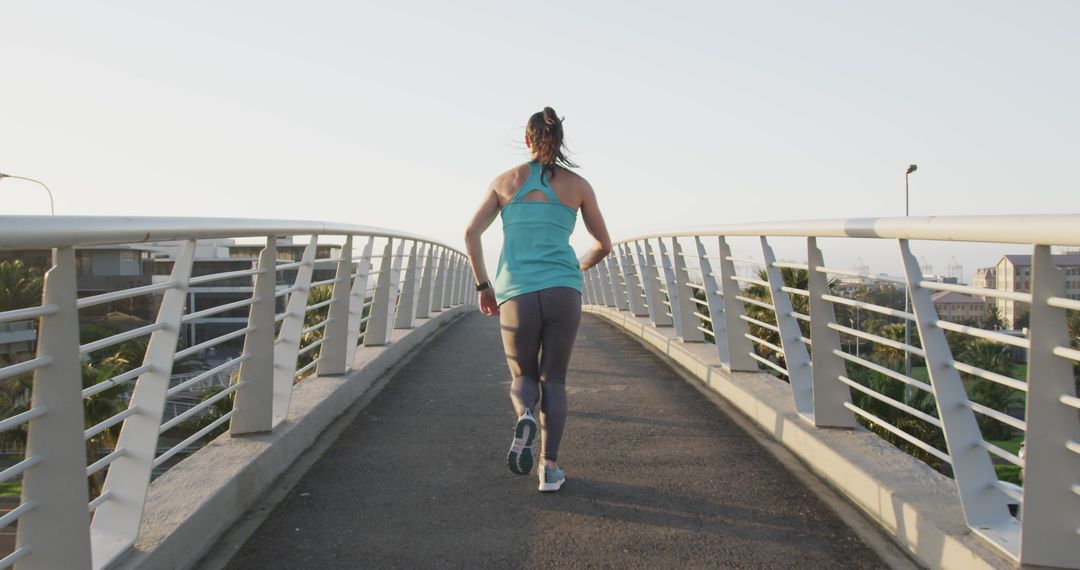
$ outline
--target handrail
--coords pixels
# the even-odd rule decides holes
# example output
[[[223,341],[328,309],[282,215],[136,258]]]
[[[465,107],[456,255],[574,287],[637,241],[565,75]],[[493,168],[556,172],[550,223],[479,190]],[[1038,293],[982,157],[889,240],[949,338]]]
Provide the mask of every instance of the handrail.
[[[1043,244],[1080,246],[1080,214],[1043,214],[1039,215],[989,215],[965,216],[897,217],[811,220],[783,222],[760,222],[713,226],[676,228],[637,235],[614,243],[619,244],[658,238],[719,236],[732,237],[815,237],[901,239],[936,241]]]
[[[197,239],[212,239],[288,235],[359,235],[410,240],[434,244],[460,254],[464,253],[441,242],[419,235],[380,227],[313,221],[269,219],[170,217],[115,216],[0,216],[0,249],[48,248],[78,246],[130,244]]]

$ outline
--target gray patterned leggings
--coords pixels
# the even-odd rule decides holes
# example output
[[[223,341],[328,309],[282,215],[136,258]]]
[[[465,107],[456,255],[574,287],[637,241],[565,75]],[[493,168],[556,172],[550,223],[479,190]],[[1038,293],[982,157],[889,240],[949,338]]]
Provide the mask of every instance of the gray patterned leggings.
[[[500,321],[503,344],[512,377],[511,398],[518,415],[535,408],[539,399],[542,442],[541,457],[552,461],[556,460],[567,413],[565,382],[568,367],[581,316],[582,294],[573,288],[555,287],[513,297],[500,306]]]

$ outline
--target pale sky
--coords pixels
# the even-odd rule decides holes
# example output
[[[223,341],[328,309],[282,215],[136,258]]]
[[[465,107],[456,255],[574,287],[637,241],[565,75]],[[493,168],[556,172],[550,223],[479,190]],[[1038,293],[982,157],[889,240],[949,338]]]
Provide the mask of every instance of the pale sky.
[[[841,2],[837,1],[682,2],[18,2],[0,1],[0,172],[40,178],[53,188],[58,214],[219,216],[323,220],[394,228],[426,235],[461,247],[463,229],[492,177],[526,158],[522,127],[530,114],[549,104],[562,114],[572,155],[595,188],[614,239],[664,228],[758,221],[903,215],[903,170],[913,161],[911,214],[936,215],[1080,212],[1080,1]],[[6,179],[0,183],[0,213],[47,214],[49,202],[38,187]],[[495,267],[498,221],[485,239],[489,270]],[[992,264],[995,253],[962,259],[969,279],[975,265]],[[939,272],[954,251],[943,249],[928,254]],[[581,249],[590,241],[580,224],[573,243]]]

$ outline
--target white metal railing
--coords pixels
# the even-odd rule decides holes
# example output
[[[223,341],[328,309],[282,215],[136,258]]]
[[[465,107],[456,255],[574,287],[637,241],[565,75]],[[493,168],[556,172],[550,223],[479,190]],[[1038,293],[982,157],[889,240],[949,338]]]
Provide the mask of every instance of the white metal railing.
[[[152,472],[226,424],[233,436],[272,431],[285,419],[294,382],[313,372],[323,375],[345,374],[354,364],[357,346],[389,343],[393,329],[412,329],[416,320],[462,304],[473,304],[465,255],[460,251],[421,236],[374,227],[297,221],[235,219],[0,216],[0,250],[52,250],[52,265],[45,274],[41,305],[0,311],[0,323],[38,318],[36,354],[10,363],[0,362],[0,381],[17,382],[32,377],[25,409],[14,409],[0,423],[0,433],[24,431],[24,459],[0,471],[0,482],[22,481],[21,504],[0,519],[0,527],[17,524],[16,550],[0,561],[0,570],[18,562],[20,568],[104,568],[127,550],[137,537]],[[176,242],[168,280],[79,299],[75,250],[79,247],[144,243]],[[138,298],[150,299],[157,308],[151,323],[80,344],[80,309]],[[199,241],[224,238],[256,239],[263,249],[251,268],[192,276]],[[174,418],[162,418],[167,397],[231,372],[235,380]],[[236,310],[244,313],[243,324],[184,348],[180,341],[182,328]],[[200,365],[176,386],[168,386],[174,371],[225,345],[242,341],[243,349],[218,366]],[[228,289],[233,298],[193,310],[189,296],[224,279],[234,280]],[[281,237],[306,239],[299,260],[277,259]],[[199,418],[206,418],[168,441],[164,436]],[[321,244],[339,252],[329,258],[315,259]],[[308,301],[314,290],[326,295],[321,301]],[[250,286],[236,288],[235,279],[250,279]],[[84,408],[99,414],[84,420]],[[292,276],[283,286],[278,276]],[[133,358],[124,350],[136,346]]]
[[[1076,319],[1080,301],[1065,298],[1065,272],[1054,265],[1050,246],[1080,246],[1080,215],[858,219],[733,225],[653,233],[618,242],[608,259],[585,273],[585,302],[648,317],[655,327],[672,327],[683,342],[714,342],[720,363],[731,371],[771,371],[789,382],[796,410],[803,418],[819,427],[852,428],[859,422],[953,476],[968,528],[1015,559],[1027,564],[1080,568],[1080,404],[1076,391],[1077,339],[1070,336],[1067,319]],[[987,289],[927,280],[911,250],[913,241],[1025,244],[1033,248],[1030,291]],[[1018,336],[940,319],[930,295],[940,290],[1028,304],[1031,316],[1026,334]],[[819,242],[836,243],[827,237],[895,242],[903,276],[870,275],[827,266]],[[1027,377],[1021,378],[961,361],[955,345],[969,337],[998,348],[1014,346],[1028,349]],[[831,290],[830,275],[867,277],[895,285],[911,300],[911,310],[842,297]],[[865,310],[899,326],[906,321],[918,335],[908,343],[837,319],[837,311]],[[1022,417],[972,401],[971,391],[990,387],[1006,390],[1026,402]],[[859,349],[864,346],[925,360],[928,383],[910,375],[899,366],[902,356],[891,365]],[[1017,454],[985,439],[979,423],[999,422],[1027,443]],[[773,250],[774,238],[802,238],[806,263],[779,262]],[[1022,468],[1023,486],[999,479],[993,461]],[[733,256],[732,241],[753,241],[763,259]],[[806,283],[785,282],[783,270],[794,276]]]

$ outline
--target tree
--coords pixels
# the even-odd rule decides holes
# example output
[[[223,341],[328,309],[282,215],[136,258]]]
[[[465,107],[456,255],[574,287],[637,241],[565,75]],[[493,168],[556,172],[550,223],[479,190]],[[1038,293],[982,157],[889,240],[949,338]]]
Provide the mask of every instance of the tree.
[[[984,370],[1008,376],[1012,373],[1013,366],[1009,346],[984,339],[974,339],[960,356],[961,361]],[[1010,404],[1017,398],[1018,394],[1013,389],[995,382],[970,375],[963,374],[969,385],[968,395],[971,400],[999,412],[1006,413]],[[981,414],[976,415],[984,438],[996,440],[1009,439],[1013,434],[1013,427]]]
[[[42,287],[42,277],[38,269],[26,266],[20,259],[11,261],[0,261],[0,312],[36,306],[41,303]]]
[[[989,304],[981,320],[980,326],[985,329],[994,330],[1002,330],[1007,326],[998,308],[995,304]]]

